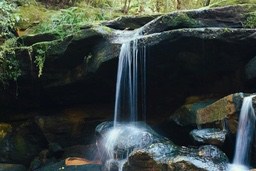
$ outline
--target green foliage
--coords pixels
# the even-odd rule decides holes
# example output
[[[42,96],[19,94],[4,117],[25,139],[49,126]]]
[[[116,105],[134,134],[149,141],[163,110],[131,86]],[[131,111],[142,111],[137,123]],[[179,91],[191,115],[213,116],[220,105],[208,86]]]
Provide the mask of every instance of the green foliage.
[[[47,20],[51,14],[53,12],[50,10],[46,10],[42,5],[38,4],[39,5],[30,5],[20,6],[17,10],[16,16],[17,15],[19,15],[20,20],[17,22],[16,27],[20,28],[21,29],[26,29],[30,27],[32,27],[39,23]]]
[[[114,18],[112,14],[109,13],[104,11],[103,9],[95,8],[87,6],[87,7],[82,8],[76,7],[72,7],[67,9],[63,9],[58,11],[54,14],[46,21],[41,23],[35,27],[33,32],[35,33],[54,32],[55,32],[60,35],[60,38],[63,38],[68,35],[71,34],[75,33],[79,31],[81,26],[89,24],[97,23],[99,21],[108,20]]]
[[[15,31],[15,25],[18,20],[19,20],[19,16],[14,13],[14,12],[16,9],[16,8],[15,4],[11,3],[7,3],[5,0],[1,0],[3,1],[0,1],[0,33],[0,37],[9,38],[14,36],[13,32]]]
[[[174,29],[174,28],[183,27],[198,27],[200,23],[192,18],[191,18],[186,14],[182,12],[177,13],[175,16],[170,17],[168,16],[163,17],[162,21],[163,23],[167,23],[169,26],[170,27]]]
[[[45,52],[46,54],[45,50],[41,49],[37,49],[36,51],[35,60],[34,62],[38,68],[38,77],[41,77],[43,72],[43,70],[45,59]]]
[[[218,7],[230,5],[243,4],[255,4],[256,2],[256,0],[211,0],[210,7]]]
[[[244,22],[246,23],[243,23],[245,27],[252,28],[256,28],[256,12],[252,13],[248,16],[247,17],[246,21]]]
[[[21,74],[20,65],[19,67],[19,62],[16,57],[15,48],[14,48],[16,45],[16,40],[14,37],[13,39],[9,39],[1,46],[0,47],[0,82],[2,87],[3,87],[7,86],[9,81],[17,81],[18,78]]]

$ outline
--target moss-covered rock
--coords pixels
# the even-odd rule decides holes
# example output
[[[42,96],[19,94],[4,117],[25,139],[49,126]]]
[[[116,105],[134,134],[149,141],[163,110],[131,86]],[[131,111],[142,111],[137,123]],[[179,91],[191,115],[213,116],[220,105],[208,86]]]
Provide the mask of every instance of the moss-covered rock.
[[[4,138],[0,143],[0,154],[1,152],[0,161],[3,163],[13,163],[22,164],[28,166],[32,160],[42,149],[46,148],[48,144],[45,138],[36,124],[32,122],[26,122],[15,129]]]
[[[0,170],[3,171],[26,171],[27,169],[25,166],[17,164],[10,164],[0,163]]]
[[[2,140],[3,142],[3,140],[6,136],[6,135],[12,131],[12,126],[10,124],[4,123],[0,123],[0,144]]]
[[[161,15],[150,15],[148,16],[123,16],[118,18],[111,21],[103,22],[102,24],[111,28],[121,30],[130,29],[128,30],[133,30],[141,27],[152,20],[160,16]]]
[[[252,20],[248,16],[246,17],[249,13],[254,12],[256,8],[256,6],[252,4],[247,4],[243,5],[237,5],[218,8],[208,9],[204,9],[184,11],[173,12],[159,17],[145,25],[143,30],[144,34],[148,34],[157,33],[165,31],[170,30],[185,28],[200,28],[209,27],[240,28],[244,27],[244,23],[246,23],[247,19],[250,21]]]

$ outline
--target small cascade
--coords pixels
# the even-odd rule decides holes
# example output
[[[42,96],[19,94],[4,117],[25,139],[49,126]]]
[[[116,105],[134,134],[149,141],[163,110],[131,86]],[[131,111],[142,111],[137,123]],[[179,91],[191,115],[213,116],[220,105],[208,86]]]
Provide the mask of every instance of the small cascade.
[[[114,117],[114,127],[117,122],[124,121],[128,122],[133,121],[137,121],[139,111],[143,115],[141,119],[145,120],[145,112],[146,114],[145,105],[145,97],[146,91],[145,87],[146,81],[146,47],[140,48],[138,46],[138,37],[142,34],[140,29],[134,32],[132,36],[131,36],[122,44],[119,56],[119,61],[118,66],[116,86],[115,104]]]
[[[143,128],[139,128],[137,122],[139,119],[145,121],[146,117],[146,102],[145,98],[146,94],[146,47],[139,47],[138,43],[138,39],[143,30],[139,29],[133,32],[129,32],[125,34],[118,37],[122,42],[119,58],[117,75],[115,100],[114,117],[113,127],[108,130],[101,139],[103,150],[105,154],[103,155],[106,159],[105,167],[109,170],[117,169],[120,171],[122,170],[123,165],[127,159],[128,155],[136,148],[141,148],[145,146],[145,143],[148,144],[151,142],[151,137]]]
[[[256,118],[254,110],[252,103],[252,98],[256,96],[256,95],[253,95],[243,98],[243,102],[241,110],[239,119],[239,123],[237,135],[236,146],[235,151],[235,155],[233,163],[230,167],[230,171],[246,171],[250,170],[247,167],[249,164],[251,144],[252,144],[255,126],[255,120]]]

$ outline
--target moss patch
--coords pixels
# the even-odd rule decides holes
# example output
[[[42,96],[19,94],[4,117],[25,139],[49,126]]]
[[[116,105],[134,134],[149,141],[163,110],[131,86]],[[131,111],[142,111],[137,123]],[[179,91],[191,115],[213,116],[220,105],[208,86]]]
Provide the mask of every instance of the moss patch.
[[[248,14],[244,23],[243,22],[244,27],[251,28],[256,28],[256,12],[255,12]]]
[[[172,29],[179,28],[187,28],[191,27],[191,28],[199,26],[200,23],[196,20],[190,17],[185,13],[181,12],[179,12],[177,13],[171,17],[165,16],[167,17],[163,17],[162,21],[163,23],[167,23],[169,26],[170,27],[174,28]]]

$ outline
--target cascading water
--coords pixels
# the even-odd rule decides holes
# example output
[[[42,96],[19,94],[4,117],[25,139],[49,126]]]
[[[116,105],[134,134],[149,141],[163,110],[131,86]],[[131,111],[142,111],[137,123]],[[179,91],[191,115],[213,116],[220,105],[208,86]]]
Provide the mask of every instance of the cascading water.
[[[253,95],[243,98],[243,102],[240,114],[239,121],[236,144],[234,160],[232,165],[230,167],[230,171],[246,171],[250,170],[247,167],[249,163],[249,157],[250,153],[251,145],[253,139],[255,124],[255,120],[256,118],[254,110],[252,103],[252,100],[256,95]]]
[[[115,104],[114,115],[114,122],[113,127],[104,134],[101,141],[105,154],[102,156],[106,158],[106,163],[105,165],[110,171],[113,164],[117,165],[118,170],[121,171],[123,163],[127,158],[130,152],[135,148],[141,148],[147,144],[151,143],[151,137],[143,128],[139,128],[135,121],[138,121],[138,114],[141,113],[141,119],[145,121],[146,117],[145,99],[146,91],[145,87],[146,83],[146,47],[138,47],[138,39],[141,34],[141,28],[132,32],[127,35],[122,36],[126,36],[126,40],[122,41],[122,44],[119,57],[116,86]],[[119,124],[124,121],[128,123],[125,124]]]
[[[116,86],[115,106],[114,115],[114,128],[118,121],[137,121],[138,119],[139,108],[144,117],[142,117],[145,121],[145,96],[146,92],[145,88],[146,80],[146,47],[140,48],[138,46],[138,37],[141,33],[141,30],[136,30],[134,34],[130,37],[128,41],[127,40],[122,44],[121,49],[119,56],[119,61],[118,66]],[[141,106],[139,107],[139,103]],[[139,102],[140,99],[140,104]]]

